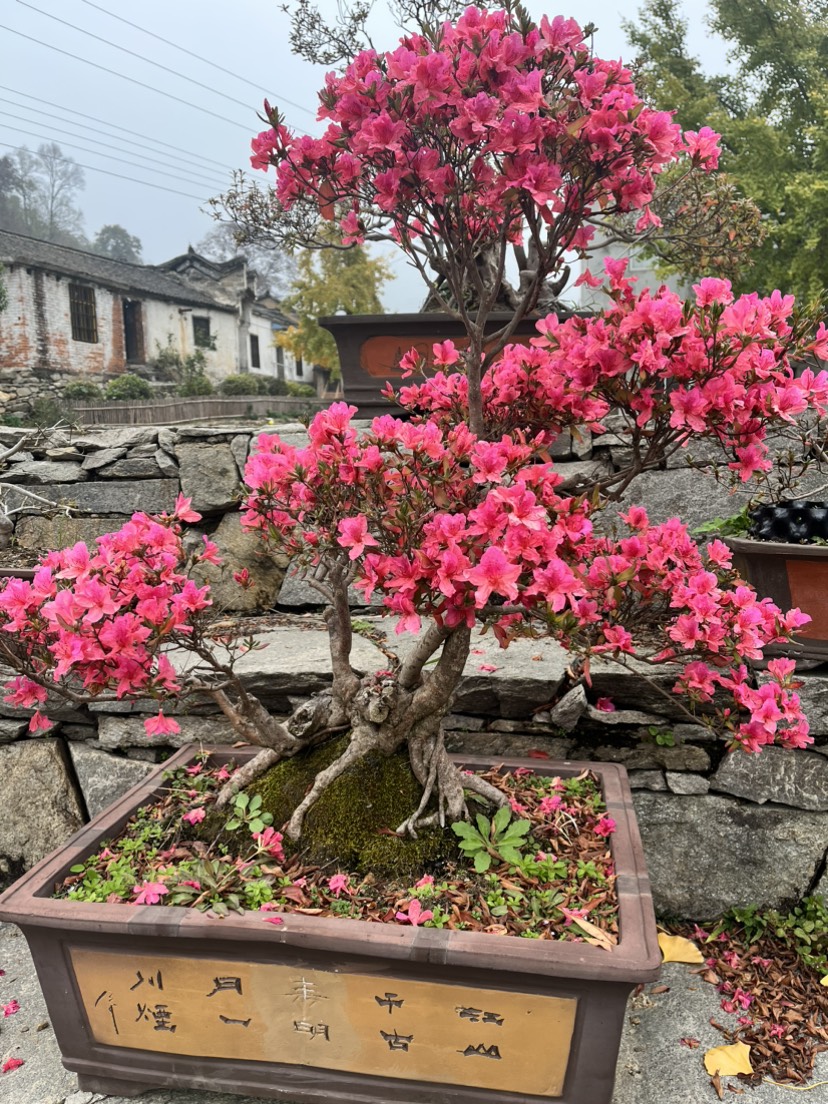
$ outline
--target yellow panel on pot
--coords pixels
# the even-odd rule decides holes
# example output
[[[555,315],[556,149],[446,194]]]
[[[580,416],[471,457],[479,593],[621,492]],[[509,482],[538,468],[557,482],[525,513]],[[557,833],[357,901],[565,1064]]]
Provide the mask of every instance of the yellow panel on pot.
[[[399,979],[390,976],[298,968],[292,966],[160,955],[136,956],[73,947],[70,957],[92,1034],[97,1043],[163,1053],[276,1062],[405,1079],[438,1082],[552,1097],[562,1094],[577,1007],[576,999]]]

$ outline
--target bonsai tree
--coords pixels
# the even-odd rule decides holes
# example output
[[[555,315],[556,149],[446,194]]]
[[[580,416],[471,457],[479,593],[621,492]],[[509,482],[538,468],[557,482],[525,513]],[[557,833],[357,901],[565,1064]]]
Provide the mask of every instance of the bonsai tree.
[[[317,775],[290,817],[286,833],[297,840],[307,812],[336,778],[370,754],[406,750],[423,797],[395,829],[412,836],[425,824],[462,819],[469,790],[500,804],[505,797],[482,779],[460,773],[446,753],[441,725],[462,675],[477,625],[489,627],[505,647],[520,633],[550,633],[578,655],[585,680],[592,656],[675,664],[679,699],[750,751],[772,742],[801,747],[810,742],[787,660],[772,660],[765,684],[753,688],[747,664],[807,620],[797,611],[783,613],[740,581],[721,542],[699,549],[678,519],[652,526],[643,508],[628,509],[618,532],[598,526],[602,496],[565,495],[548,449],[565,427],[597,429],[611,411],[620,412],[635,432],[634,464],[621,483],[703,433],[730,450],[737,478],[748,478],[767,463],[767,428],[809,409],[825,409],[828,376],[793,376],[789,358],[828,349],[824,327],[812,334],[783,295],[733,297],[725,280],[702,279],[688,305],[667,292],[635,294],[621,264],[608,266],[610,308],[595,319],[541,319],[532,348],[507,345],[518,319],[532,309],[567,251],[587,249],[593,212],[637,210],[646,226],[657,174],[681,157],[697,168],[716,165],[716,135],[706,130],[682,135],[667,113],[647,110],[623,65],[594,58],[573,20],[531,22],[518,6],[509,11],[468,10],[455,24],[407,36],[391,53],[362,52],[341,76],[330,75],[319,99],[328,130],[318,139],[291,135],[274,109],[266,108],[271,126],[253,140],[255,166],[277,171],[270,216],[314,239],[318,218],[339,224],[345,245],[376,231],[394,237],[466,328],[467,346],[435,345],[435,376],[403,387],[398,397],[409,421],[386,414],[361,431],[351,423],[356,409],[339,402],[313,419],[305,449],[264,434],[247,466],[244,523],[303,564],[325,602],[333,672],[331,687],[280,723],[234,677],[233,658],[252,641],[215,641],[208,628],[209,593],[187,577],[180,525],[198,519],[183,498],[169,517],[136,516],[118,533],[48,556],[33,583],[10,583],[0,595],[0,656],[17,670],[8,701],[36,708],[32,728],[49,726],[43,707],[53,689],[71,698],[155,696],[162,701],[193,691],[212,695],[240,737],[263,750],[227,782],[221,801],[277,762],[347,731],[345,749]],[[413,640],[396,667],[362,676],[353,667],[348,586],[375,592]],[[500,293],[509,244],[526,251],[511,322],[484,341],[485,322]],[[177,723],[161,711],[146,723],[149,732],[175,731]],[[412,373],[422,366],[413,352],[402,363]],[[196,559],[216,557],[208,541]]]

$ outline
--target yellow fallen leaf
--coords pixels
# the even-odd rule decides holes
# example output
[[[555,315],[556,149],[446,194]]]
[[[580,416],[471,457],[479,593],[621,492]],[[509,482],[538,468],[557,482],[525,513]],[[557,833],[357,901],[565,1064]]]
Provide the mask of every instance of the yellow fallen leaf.
[[[587,942],[593,945],[598,946],[606,950],[610,950],[617,945],[617,940],[615,936],[608,932],[604,931],[583,918],[579,918],[574,921],[583,933]]]
[[[723,1076],[731,1076],[739,1074],[749,1074],[754,1071],[750,1061],[750,1048],[747,1044],[740,1042],[732,1044],[709,1049],[704,1056],[705,1069],[709,1075],[714,1076],[718,1073]]]
[[[704,962],[704,958],[698,947],[691,941],[683,937],[659,933],[658,940],[664,962],[673,962],[698,964]]]
[[[821,979],[820,984],[825,987],[828,987],[828,974]]]

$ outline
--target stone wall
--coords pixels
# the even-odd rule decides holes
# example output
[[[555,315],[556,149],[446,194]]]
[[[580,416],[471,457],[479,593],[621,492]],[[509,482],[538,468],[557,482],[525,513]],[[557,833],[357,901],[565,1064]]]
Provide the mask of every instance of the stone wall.
[[[628,768],[659,913],[707,920],[729,907],[754,903],[778,905],[815,891],[828,892],[825,864],[828,841],[828,670],[804,670],[802,694],[816,744],[808,752],[768,748],[756,757],[730,752],[702,726],[688,723],[673,693],[669,670],[652,675],[603,660],[592,665],[592,687],[567,690],[567,654],[552,641],[521,641],[504,653],[488,635],[477,640],[447,728],[452,751],[502,756],[531,754],[575,760],[621,762]],[[316,594],[241,532],[236,507],[240,474],[253,433],[235,429],[111,430],[55,439],[15,458],[7,474],[14,484],[76,507],[73,518],[16,515],[15,535],[22,548],[57,547],[118,527],[134,509],[170,509],[179,491],[192,498],[205,521],[192,529],[192,540],[208,532],[230,558],[230,567],[215,579],[217,600],[229,609],[275,607],[296,614],[263,635],[264,649],[245,655],[240,668],[247,684],[279,716],[330,682],[330,662]],[[81,708],[54,705],[48,712],[57,725],[47,736],[29,737],[24,713],[0,704],[0,775],[4,780],[4,814],[0,819],[0,882],[14,878],[145,775],[171,748],[146,734],[141,720],[152,703],[113,703]],[[642,497],[654,517],[732,512],[732,500],[712,503],[713,488],[699,491],[699,474],[676,470],[649,475],[652,493]],[[393,626],[369,608],[358,613],[364,635],[356,637],[354,663],[363,672],[387,667],[389,649],[402,655],[412,640],[394,635]],[[226,722],[204,700],[178,710],[182,731],[174,744],[234,742]],[[575,479],[594,464],[612,464],[612,442],[591,448],[566,439],[556,449],[564,476]],[[227,573],[246,565],[260,579],[258,592],[239,592]],[[302,426],[272,427],[292,443],[304,442]],[[613,700],[612,713],[595,708],[601,697]],[[2,430],[0,440],[8,448],[13,431]]]

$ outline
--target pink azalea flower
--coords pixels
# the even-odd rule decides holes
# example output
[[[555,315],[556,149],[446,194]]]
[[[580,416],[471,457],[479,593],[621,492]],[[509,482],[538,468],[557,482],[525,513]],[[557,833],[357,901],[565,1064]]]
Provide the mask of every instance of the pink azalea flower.
[[[265,851],[278,862],[282,862],[284,858],[283,841],[284,837],[282,833],[270,827],[266,827],[261,833],[253,833],[253,838],[257,843],[261,849]]]
[[[337,543],[344,548],[349,548],[349,559],[356,560],[368,546],[378,546],[378,542],[372,535],[367,532],[367,519],[362,515],[343,519],[337,524],[340,535],[337,539]]]
[[[182,820],[187,823],[193,826],[201,822],[205,819],[206,813],[205,809],[199,806],[188,811],[182,815]]]
[[[600,819],[595,826],[594,831],[598,836],[608,837],[616,831],[616,822],[612,817],[606,816]]]
[[[25,1064],[23,1060],[18,1058],[10,1057],[3,1064],[0,1068],[0,1072],[4,1074],[10,1072],[12,1072]]]
[[[407,923],[413,926],[420,926],[432,919],[434,914],[432,910],[423,909],[418,899],[414,898],[409,902],[407,912],[397,911],[395,915],[396,920],[401,923]]]
[[[176,734],[180,732],[180,725],[172,718],[165,715],[160,710],[156,716],[146,718],[144,721],[144,726],[148,735],[152,736],[170,734]]]
[[[596,700],[595,707],[598,711],[610,713],[616,711],[616,706],[610,697],[601,697]]]
[[[165,884],[158,882],[149,882],[145,881],[139,885],[133,886],[133,892],[135,899],[132,903],[136,905],[151,905],[158,904],[161,900],[163,896],[167,895],[169,891]]]
[[[428,874],[424,874],[415,884],[415,888],[421,888],[428,887],[434,885],[434,877]]]
[[[351,894],[349,874],[337,873],[330,877],[328,881],[328,888],[338,899],[343,891]]]
[[[4,1018],[17,1013],[20,1009],[20,1005],[16,999],[13,999],[6,1004],[2,1005],[2,1010]]]

